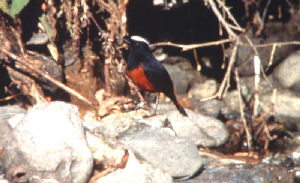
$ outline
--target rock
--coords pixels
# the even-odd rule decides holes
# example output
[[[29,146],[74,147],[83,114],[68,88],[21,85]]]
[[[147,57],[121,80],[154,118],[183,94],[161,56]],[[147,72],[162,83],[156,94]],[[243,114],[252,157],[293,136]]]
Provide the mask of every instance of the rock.
[[[239,118],[240,118],[240,107],[239,94],[237,90],[233,90],[233,91],[228,92],[223,101],[224,101],[225,109],[225,113],[223,108],[222,112],[223,111],[224,116],[228,117],[231,116],[235,116]],[[228,119],[227,117],[226,119]]]
[[[147,125],[142,125],[140,124],[123,133],[119,137],[120,142],[128,146],[137,154],[144,159],[152,164],[156,167],[160,168],[174,177],[178,177],[185,178],[192,177],[195,173],[201,169],[205,162],[205,160],[199,155],[196,147],[193,142],[185,138],[170,135],[170,133],[163,129],[152,129]]]
[[[1,116],[3,119],[4,120],[8,120],[13,117],[17,115],[20,115],[22,118],[24,113],[25,115],[26,111],[24,109],[16,105],[11,105],[13,106],[8,106],[0,107],[0,112]]]
[[[246,77],[240,78],[240,84],[241,90],[243,94],[244,97],[248,97],[246,98],[247,100],[251,99],[251,95],[253,95],[255,86],[254,80],[255,81],[254,77],[253,76],[251,77]],[[273,88],[276,87],[275,83],[272,77],[266,77],[268,78],[261,77],[260,80],[259,84],[259,88],[260,94],[263,94],[268,92],[272,92]]]
[[[77,108],[73,105],[62,102],[53,102],[51,103],[41,103],[36,105],[31,109],[21,118],[17,116],[9,119],[7,124],[5,120],[0,121],[0,146],[4,147],[3,158],[9,177],[13,177],[13,172],[17,171],[21,171],[22,178],[30,180],[34,177],[41,179],[55,178],[59,182],[79,182],[86,183],[89,177],[93,166],[93,161],[91,153],[86,143],[85,136]],[[18,118],[18,122],[13,118]]]
[[[163,66],[166,68],[170,75],[176,90],[177,94],[185,94],[188,90],[192,82],[201,80],[201,77],[198,71],[195,71],[195,70],[192,66],[189,60],[186,59],[181,57],[169,57],[164,61]],[[168,63],[172,63],[173,64],[168,64]]]
[[[276,80],[280,83],[280,85],[286,88],[290,88],[294,90],[299,92],[300,90],[300,71],[299,73],[300,67],[300,61],[299,63],[300,57],[300,50],[295,52],[289,56],[278,65],[274,71],[273,75]]]
[[[35,53],[32,57],[33,60],[38,60],[42,62],[43,63],[39,63],[40,67],[41,70],[48,74],[52,77],[59,81],[63,81],[63,70],[60,64],[55,60],[49,57],[44,56],[43,54]],[[37,78],[40,82],[40,83],[43,88],[51,93],[57,92],[56,95],[60,95],[65,92],[62,90],[56,85],[51,82],[49,82],[49,80],[42,76],[43,77],[37,77]]]
[[[194,111],[201,114],[213,117],[218,117],[218,115],[224,111],[225,107],[224,102],[220,100],[216,99],[213,99],[205,101],[201,101],[197,99],[192,99],[192,103],[194,108]]]
[[[205,169],[199,176],[193,179],[180,182],[183,183],[206,183],[210,182],[217,183],[221,183],[225,182],[230,183],[273,183],[290,182],[294,182],[292,174],[288,170],[287,168],[280,166],[276,166],[260,164],[261,165],[240,164],[235,165],[221,166]]]
[[[272,102],[273,93],[269,86],[262,84],[259,95],[259,111],[264,112],[271,113],[275,112],[275,117],[288,121],[293,122],[297,122],[300,118],[300,114],[298,109],[300,108],[300,97],[292,92],[291,91],[278,89],[277,90],[275,105]],[[231,113],[233,116],[235,113],[239,113],[240,104],[238,95],[238,91],[234,90],[235,91],[228,92],[227,96],[224,98],[225,106],[227,110],[226,114]],[[243,100],[249,103],[254,99],[250,96],[254,94],[253,88],[249,88],[247,85],[242,85]],[[268,88],[265,90],[262,88]]]
[[[96,183],[148,183],[171,183],[173,182],[172,177],[168,174],[157,168],[155,168],[150,164],[144,161],[138,160],[134,154],[130,151],[129,152],[129,158],[125,167],[125,168],[121,169],[117,169],[117,170],[103,177],[98,180],[96,180]]]
[[[176,65],[174,65],[164,64],[165,69],[166,68],[170,75],[172,79],[173,83],[175,87],[176,92],[179,94],[183,94],[187,92],[189,84],[193,80],[187,76],[187,73],[186,73],[182,70]]]
[[[126,155],[126,153],[127,149],[120,143],[114,138],[113,138],[99,134],[93,134],[88,131],[86,132],[87,140],[89,146],[92,151],[93,157],[95,161],[95,164],[101,164],[102,167],[108,167],[117,166],[123,163],[122,162],[122,161]]]
[[[226,127],[222,122],[217,119],[199,114],[193,112],[187,109],[189,117],[187,118],[176,112],[169,112],[167,115],[170,122],[177,136],[181,137],[185,137],[191,139],[196,145],[201,146],[210,147],[215,146],[219,146],[225,143],[229,137],[229,133]]]
[[[214,95],[217,91],[217,82],[214,80],[206,80],[205,82],[201,83],[197,83],[193,84],[192,88],[190,89],[188,94],[189,98],[191,98],[196,100],[200,100],[201,99],[210,97]]]
[[[163,127],[163,124],[167,117],[166,115],[153,115],[151,116],[149,111],[145,111],[144,109],[138,109],[140,110],[135,110],[127,113],[123,113],[111,114],[103,118],[99,121],[88,120],[84,121],[83,125],[88,129],[98,134],[100,134],[111,137],[111,138],[115,138],[123,132],[127,130],[132,126],[138,123],[145,123],[149,125],[154,127],[159,128]]]
[[[268,22],[264,27],[264,32],[267,37],[254,35],[252,30],[250,29],[244,34],[248,34],[247,35],[254,45],[257,44],[261,44],[275,42],[287,42],[295,40],[299,40],[299,34],[295,26],[294,22],[298,21],[297,18],[291,17],[291,19],[283,26],[281,22]],[[253,59],[255,54],[253,49],[249,46],[240,45],[237,50],[237,55],[236,64],[238,68],[239,75],[243,77],[251,76],[254,74]],[[273,65],[275,65],[294,51],[298,47],[295,45],[290,45],[286,46],[280,46],[282,47],[277,46],[273,58]],[[257,47],[258,54],[261,60],[261,64],[264,69],[269,65],[271,52],[272,52],[272,46],[268,47]],[[240,42],[247,45],[249,44],[246,38],[241,37]],[[231,54],[231,50],[227,48],[226,53],[228,58]],[[289,31],[287,31],[287,27],[289,27]]]
[[[300,116],[299,110],[300,108],[300,97],[296,95],[289,91],[283,91],[279,90],[277,93],[276,98],[274,109],[275,109],[275,113],[274,115],[280,119],[286,120],[292,122],[299,122]],[[272,112],[273,108],[272,99],[272,93],[268,93],[266,94],[261,96],[260,103],[260,105],[265,112]]]
[[[141,123],[147,124],[153,128],[163,128],[167,126],[169,121],[171,125],[171,129],[173,129],[177,136],[187,138],[193,141],[196,145],[201,146],[210,147],[214,146],[215,147],[219,146],[223,144],[227,141],[229,134],[227,129],[224,124],[220,121],[214,118],[195,113],[187,109],[186,109],[190,115],[189,118],[182,116],[175,108],[173,104],[163,104],[159,106],[159,110],[158,115],[147,117],[143,117],[144,112],[137,111],[133,111],[129,113],[117,114],[113,114],[106,117],[101,120],[101,123],[93,123],[97,126],[89,125],[88,123],[84,123],[85,126],[90,126],[89,129],[97,133],[114,138],[125,131],[131,128],[135,125]]]
[[[97,123],[97,127],[96,127],[92,130],[98,133],[104,134],[111,137],[117,137],[120,133],[126,131],[133,123],[134,125],[134,120],[131,116],[126,113],[112,114],[102,119],[101,119],[100,123]]]
[[[148,118],[147,121],[150,120],[154,121],[158,121],[158,117],[161,120],[161,125],[160,127],[164,126],[166,121],[169,121],[171,125],[177,136],[188,138],[193,141],[196,145],[201,146],[210,147],[215,146],[213,147],[219,146],[223,144],[227,141],[229,134],[227,129],[223,123],[219,120],[213,117],[205,116],[194,112],[186,108],[187,114],[188,112],[189,117],[185,117],[180,114],[174,106],[173,104],[159,104],[158,111],[159,117],[156,116]],[[152,126],[150,123],[146,123]],[[220,111],[219,109],[218,113],[218,115]],[[156,120],[151,119],[156,118]]]
[[[295,136],[293,140],[295,141],[294,144],[290,143],[289,145],[290,149],[290,151],[287,156],[291,159],[291,163],[289,164],[293,165],[290,167],[292,168],[291,173],[292,171],[294,175],[296,180],[295,182],[299,182],[300,178],[300,134],[299,132],[294,134]]]
[[[297,146],[291,153],[290,151],[290,156],[293,160],[294,161],[298,163],[300,166],[300,134],[296,134],[298,135],[294,134],[296,135],[294,139],[296,142]]]
[[[240,107],[239,94],[237,90],[233,90],[228,92],[224,99],[224,103],[221,109],[221,113],[227,120],[230,119],[235,119],[240,118]],[[243,102],[248,104],[252,104],[250,103],[253,102],[254,88],[254,77],[242,77],[244,78],[240,78],[240,85],[242,96]],[[273,92],[274,85],[273,82],[272,78],[266,78],[268,79],[261,78],[259,85],[259,96],[269,95],[269,94]],[[263,111],[264,110],[260,105],[260,109]]]

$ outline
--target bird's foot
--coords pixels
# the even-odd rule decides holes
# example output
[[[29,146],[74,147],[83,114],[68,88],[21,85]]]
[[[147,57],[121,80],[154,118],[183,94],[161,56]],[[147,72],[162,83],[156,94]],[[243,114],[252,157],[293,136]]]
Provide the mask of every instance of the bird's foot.
[[[143,101],[141,102],[140,102],[136,105],[135,110],[136,110],[144,108],[145,104]]]

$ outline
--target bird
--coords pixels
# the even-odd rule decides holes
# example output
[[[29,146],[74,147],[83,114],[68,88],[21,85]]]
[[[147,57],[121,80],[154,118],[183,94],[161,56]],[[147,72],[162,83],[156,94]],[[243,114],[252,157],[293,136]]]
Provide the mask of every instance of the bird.
[[[140,36],[133,35],[131,36],[124,36],[123,41],[129,45],[129,52],[128,57],[126,61],[127,65],[127,69],[126,74],[140,90],[145,91],[152,93],[159,93],[161,92],[169,98],[175,105],[178,111],[184,116],[188,116],[182,105],[178,99],[173,83],[170,76],[168,72],[164,67],[154,56],[151,51],[149,47],[149,42],[144,38]],[[157,95],[156,101],[156,105],[154,114],[156,114],[156,111],[158,104],[159,97]]]

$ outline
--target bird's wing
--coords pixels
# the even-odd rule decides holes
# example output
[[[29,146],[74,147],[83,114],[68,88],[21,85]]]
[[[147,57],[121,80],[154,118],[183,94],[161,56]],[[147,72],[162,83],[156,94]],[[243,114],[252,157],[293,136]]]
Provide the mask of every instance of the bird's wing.
[[[173,84],[169,74],[165,68],[163,67],[161,63],[155,60],[152,60],[145,63],[142,63],[142,66],[144,70],[145,74],[149,81],[153,84],[157,91],[165,93],[167,95],[171,93],[173,93]]]

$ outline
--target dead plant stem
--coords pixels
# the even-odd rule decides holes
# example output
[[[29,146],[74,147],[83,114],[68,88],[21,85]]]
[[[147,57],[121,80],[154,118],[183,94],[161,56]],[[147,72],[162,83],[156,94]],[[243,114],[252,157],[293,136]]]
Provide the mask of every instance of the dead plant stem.
[[[160,42],[149,45],[152,46],[171,46],[183,49],[180,51],[186,51],[191,50],[197,48],[212,46],[220,45],[226,43],[228,43],[234,41],[234,39],[224,39],[222,40],[214,41],[210,42],[195,44],[191,44],[187,45],[183,44],[178,44],[170,42]]]
[[[0,52],[1,51],[16,61],[25,66],[39,75],[44,77],[51,82],[64,90],[72,95],[73,95],[84,102],[88,104],[95,109],[97,104],[95,104],[89,100],[73,89],[67,86],[54,78],[48,74],[37,68],[27,63],[31,63],[24,57],[22,57],[18,56],[11,52],[4,49],[5,48],[0,48]]]
[[[240,105],[239,105],[241,117],[241,119],[243,123],[245,129],[247,140],[248,151],[250,152],[252,148],[252,138],[251,134],[247,125],[247,123],[244,113],[244,107],[243,103],[241,90],[239,80],[238,72],[238,68],[236,66],[234,69],[234,73],[237,86],[239,101]]]

